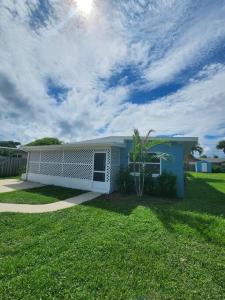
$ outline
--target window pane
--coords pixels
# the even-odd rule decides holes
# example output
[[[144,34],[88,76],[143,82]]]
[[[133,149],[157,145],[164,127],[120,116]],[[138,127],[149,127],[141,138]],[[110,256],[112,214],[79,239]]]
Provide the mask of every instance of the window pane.
[[[160,159],[156,157],[156,153],[146,153],[145,155],[145,159],[143,159],[147,162],[158,163],[160,163]],[[129,155],[129,161],[132,162],[133,162],[132,151]],[[138,157],[136,161],[141,161],[140,157],[139,159]]]
[[[95,153],[94,158],[94,170],[97,171],[105,171],[106,165],[106,153]]]
[[[102,173],[94,172],[94,176],[93,180],[96,181],[105,182],[105,173]]]
[[[146,156],[146,162],[159,163],[160,163],[160,159],[156,157],[156,153],[147,153]]]
[[[160,164],[146,164],[145,168],[145,172],[147,173],[156,174],[160,174]]]
[[[142,170],[142,166],[140,164],[137,163],[136,164],[132,163],[131,164],[130,162],[129,167],[130,172],[134,173],[135,172],[139,172],[139,170],[140,170],[140,172]],[[140,165],[140,169],[139,168],[139,165]]]
[[[133,159],[133,154],[131,151],[129,154],[129,161],[131,162],[135,161]],[[141,160],[138,156],[136,160],[136,161],[140,161]]]

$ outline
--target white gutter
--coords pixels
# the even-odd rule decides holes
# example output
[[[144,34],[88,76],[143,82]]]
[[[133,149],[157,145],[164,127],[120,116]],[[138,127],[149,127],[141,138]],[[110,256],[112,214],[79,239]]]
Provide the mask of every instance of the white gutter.
[[[20,148],[4,147],[0,146],[0,149],[13,150],[21,151],[26,152],[28,151],[23,150]]]
[[[59,150],[70,149],[89,148],[96,148],[113,147],[117,147],[124,148],[126,144],[122,143],[77,143],[75,144],[71,144],[53,145],[33,146],[23,146],[22,149],[27,152],[31,151],[44,150]]]
[[[30,152],[28,152],[27,158],[26,171],[26,182],[28,179],[28,172],[29,164],[30,156]]]

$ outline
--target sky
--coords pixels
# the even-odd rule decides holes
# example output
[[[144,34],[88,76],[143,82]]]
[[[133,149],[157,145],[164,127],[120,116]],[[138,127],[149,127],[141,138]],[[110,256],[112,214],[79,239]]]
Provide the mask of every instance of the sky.
[[[24,1],[0,0],[0,140],[16,140],[24,143],[46,136],[54,136],[66,142],[70,142],[110,135],[131,135],[134,128],[138,128],[143,135],[150,129],[155,129],[154,136],[197,136],[207,155],[223,154],[215,149],[218,141],[225,138],[225,0],[129,0],[125,1],[113,0],[35,0]]]

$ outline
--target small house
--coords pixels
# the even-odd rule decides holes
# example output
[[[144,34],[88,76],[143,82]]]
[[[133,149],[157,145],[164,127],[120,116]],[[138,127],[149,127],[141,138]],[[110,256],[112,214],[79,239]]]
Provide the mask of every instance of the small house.
[[[39,183],[55,185],[105,193],[112,193],[116,188],[116,178],[120,169],[129,166],[132,170],[132,162],[129,155],[133,146],[132,137],[120,136],[112,136],[108,137],[67,144],[43,146],[26,146],[22,148],[28,152],[26,174],[23,174],[23,179]],[[198,139],[194,137],[174,137],[169,139],[170,144],[161,144],[154,147],[149,155],[155,152],[163,152],[169,154],[172,158],[168,160],[158,159],[153,162],[148,162],[147,167],[154,177],[158,176],[163,172],[167,172],[176,175],[177,179],[177,189],[178,197],[184,197],[184,157],[190,152],[192,147],[197,144]]]
[[[195,168],[196,172],[198,172],[211,173],[213,170],[213,168],[217,167],[222,170],[223,168],[225,171],[225,158],[198,158],[195,164]]]
[[[197,162],[196,160],[195,167],[196,172],[211,173],[212,171],[212,163],[208,161],[204,158],[205,159],[199,159]]]

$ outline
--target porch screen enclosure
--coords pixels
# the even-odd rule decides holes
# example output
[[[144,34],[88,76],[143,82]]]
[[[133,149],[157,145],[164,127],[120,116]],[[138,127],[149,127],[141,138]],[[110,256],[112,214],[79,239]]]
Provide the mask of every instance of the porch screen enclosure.
[[[116,174],[119,170],[119,149],[114,148],[110,148],[98,149],[88,149],[54,150],[49,150],[31,151],[29,154],[27,169],[28,178],[29,180],[29,174],[33,174],[41,178],[41,175],[58,177],[72,179],[79,179],[79,181],[88,182],[99,181],[107,183],[110,183],[112,177],[114,179]]]

